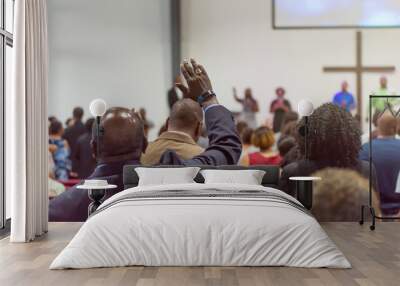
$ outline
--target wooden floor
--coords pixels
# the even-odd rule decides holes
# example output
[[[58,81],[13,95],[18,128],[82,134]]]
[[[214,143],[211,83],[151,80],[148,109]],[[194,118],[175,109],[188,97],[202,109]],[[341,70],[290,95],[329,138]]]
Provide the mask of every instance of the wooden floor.
[[[48,270],[49,264],[73,236],[79,228],[81,224],[73,223],[52,223],[48,234],[35,242],[27,244],[10,244],[7,238],[0,241],[0,286],[35,285],[66,285],[70,286],[81,285],[138,285],[142,286],[165,285],[169,286],[188,285],[253,285],[257,286],[266,285],[377,285],[387,286],[394,285],[400,285],[400,224],[393,222],[379,223],[375,232],[369,230],[368,225],[360,226],[356,223],[329,223],[323,224],[324,228],[344,253],[353,265],[353,269],[347,270],[323,269],[307,269],[280,267],[156,267],[133,267],[101,269],[52,271]]]

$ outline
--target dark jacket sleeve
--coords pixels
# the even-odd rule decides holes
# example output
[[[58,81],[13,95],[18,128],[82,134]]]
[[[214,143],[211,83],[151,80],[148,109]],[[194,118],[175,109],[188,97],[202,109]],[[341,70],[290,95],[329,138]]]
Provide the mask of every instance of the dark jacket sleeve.
[[[90,202],[88,195],[88,191],[83,189],[77,189],[76,187],[72,187],[56,197],[49,201],[49,221],[54,222],[60,221],[63,222],[79,222],[87,220],[88,210],[88,206]]]
[[[220,165],[233,165],[237,164],[241,153],[242,147],[240,139],[237,133],[232,114],[231,112],[221,105],[217,105],[209,108],[205,113],[206,126],[209,140],[209,147],[201,154],[188,160],[181,159],[174,151],[168,150],[161,156],[160,164],[169,165],[184,165],[188,166],[199,165],[211,165],[215,166]]]

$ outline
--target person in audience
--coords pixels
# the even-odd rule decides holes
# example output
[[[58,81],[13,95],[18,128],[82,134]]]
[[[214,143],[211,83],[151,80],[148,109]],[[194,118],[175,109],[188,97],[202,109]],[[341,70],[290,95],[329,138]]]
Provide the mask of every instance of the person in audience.
[[[62,138],[64,130],[61,122],[54,120],[50,123],[49,130],[49,150],[51,150],[54,163],[54,173],[55,179],[59,180],[63,180],[65,181],[69,179],[69,174],[71,170],[71,166],[69,158],[70,152],[69,146],[67,141]]]
[[[378,137],[372,140],[372,161],[376,169],[377,178],[380,200],[380,206],[382,213],[386,216],[396,216],[400,215],[400,194],[395,193],[397,180],[400,170],[400,140],[395,138],[397,130],[397,120],[390,112],[386,112],[377,120],[378,130]],[[370,148],[369,143],[365,143],[362,147],[360,154],[360,159],[368,161]]]
[[[233,88],[233,96],[236,101],[241,104],[243,109],[242,111],[242,115],[241,116],[243,121],[247,123],[249,127],[254,128],[257,126],[256,113],[259,112],[259,106],[257,101],[253,96],[251,88],[246,88],[244,94],[244,98],[239,98],[237,94],[236,88]]]
[[[242,141],[242,153],[239,162],[240,165],[246,164],[248,161],[249,152],[250,154],[259,150],[253,146],[251,141],[254,130],[251,128],[247,127],[244,129],[239,133]]]
[[[81,135],[87,132],[86,130],[87,130],[82,122],[82,120],[84,113],[83,109],[80,107],[75,107],[73,110],[73,118],[71,122],[65,130],[65,132],[63,136],[64,139],[66,139],[69,145],[71,152],[71,154],[73,154],[75,150],[75,146],[78,139]],[[76,167],[77,162],[73,159],[72,162],[73,169],[77,169],[77,165]]]
[[[313,176],[319,177],[323,180],[315,181],[313,191],[313,206],[311,211],[318,221],[359,221],[361,217],[361,205],[366,204],[369,198],[369,181],[357,172],[350,169],[326,168],[313,174]],[[378,205],[374,191],[373,194],[373,206]]]
[[[279,165],[282,159],[280,155],[275,151],[271,150],[275,142],[274,133],[270,128],[266,127],[259,127],[253,132],[251,140],[252,144],[260,150],[259,152],[250,153],[242,162],[242,165],[246,166],[251,165]]]
[[[279,155],[282,157],[281,166],[287,164],[285,161],[289,158],[285,157],[289,155],[287,154],[290,154],[291,150],[296,147],[296,142],[295,138],[291,136],[288,136],[280,140],[278,145]]]
[[[298,132],[297,125],[297,121],[291,121],[285,125],[282,129],[279,139],[277,143],[277,148],[282,158],[281,167],[283,167],[289,164],[294,162],[298,159],[299,155],[298,147],[296,138]]]
[[[85,123],[86,130],[87,132],[81,135],[78,139],[76,143],[75,149],[72,155],[71,154],[72,159],[75,163],[73,170],[73,172],[76,172],[78,179],[84,179],[90,176],[94,170],[96,165],[95,159],[93,155],[90,143],[91,141],[91,135],[94,122],[94,118],[89,118]]]
[[[183,165],[187,166],[210,165],[233,165],[237,163],[241,152],[241,142],[236,130],[232,113],[220,104],[212,91],[212,86],[204,67],[191,60],[191,63],[185,61],[181,68],[188,85],[180,87],[185,97],[199,102],[203,109],[210,143],[209,147],[199,155],[187,160],[181,158],[172,150],[168,150],[161,156],[160,163],[167,165]],[[144,135],[143,123],[138,115],[126,108],[109,108],[101,118],[100,125],[103,131],[98,143],[96,136],[92,135],[92,148],[94,155],[98,144],[100,150],[97,167],[89,179],[106,179],[108,183],[117,185],[116,189],[107,192],[107,197],[123,190],[122,170],[124,165],[138,165],[141,155],[147,147],[147,141]],[[85,221],[87,217],[89,200],[86,190],[77,189],[76,186],[51,200],[49,206],[49,221]]]
[[[293,111],[289,111],[284,114],[281,130],[277,133],[275,133],[275,138],[276,142],[273,148],[275,150],[277,150],[279,144],[282,139],[285,139],[286,136],[293,136],[295,130],[297,133],[297,127],[296,129],[298,118],[298,113]]]
[[[141,163],[144,165],[154,165],[159,163],[162,154],[167,150],[173,150],[183,159],[189,159],[202,153],[205,150],[196,143],[200,137],[202,130],[203,112],[198,103],[188,98],[184,98],[176,102],[172,108],[171,113],[166,123],[167,131],[161,134],[154,142],[150,143],[141,158]]]
[[[58,119],[54,116],[49,116],[48,119],[48,123],[49,125],[52,121],[56,121]]]
[[[290,110],[289,111],[285,113],[283,118],[281,130],[289,123],[293,122],[297,122],[299,119],[299,114],[297,112]]]
[[[326,103],[317,108],[309,118],[307,145],[308,147],[308,158],[304,157],[305,143],[303,130],[305,125],[305,120],[303,117],[298,124],[296,139],[299,152],[299,158],[294,162],[285,166],[282,171],[280,181],[280,189],[292,195],[295,195],[295,184],[289,180],[290,177],[299,176],[308,176],[317,171],[327,167],[346,168],[356,170],[365,177],[369,176],[369,163],[358,159],[359,151],[361,147],[361,132],[356,121],[349,112],[331,103]],[[375,188],[376,182],[376,178],[374,175],[372,179]]]
[[[239,121],[236,123],[236,127],[238,134],[242,134],[243,130],[249,127],[247,123],[243,121]]]
[[[280,133],[280,136],[278,142],[279,144],[279,141],[284,139],[287,137],[291,137],[296,138],[298,130],[297,127],[297,121],[292,121],[284,125]]]

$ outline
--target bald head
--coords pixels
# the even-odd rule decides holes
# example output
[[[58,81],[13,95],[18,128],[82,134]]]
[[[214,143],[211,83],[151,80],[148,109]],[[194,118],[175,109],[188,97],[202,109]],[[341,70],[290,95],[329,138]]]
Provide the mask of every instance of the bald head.
[[[146,147],[146,141],[143,128],[143,123],[137,114],[126,108],[116,107],[107,110],[105,114],[101,117],[100,126],[102,130],[102,134],[100,137],[100,158],[105,161],[119,160],[138,159],[143,151]],[[94,151],[96,149],[96,128],[94,126],[92,135]]]
[[[173,105],[170,116],[168,120],[168,131],[179,131],[184,132],[188,134],[196,141],[200,133],[203,119],[203,112],[199,104],[194,101],[190,99],[185,98],[178,101]]]
[[[391,137],[396,135],[397,127],[397,120],[390,112],[386,112],[378,119],[377,123],[378,131],[379,136]]]

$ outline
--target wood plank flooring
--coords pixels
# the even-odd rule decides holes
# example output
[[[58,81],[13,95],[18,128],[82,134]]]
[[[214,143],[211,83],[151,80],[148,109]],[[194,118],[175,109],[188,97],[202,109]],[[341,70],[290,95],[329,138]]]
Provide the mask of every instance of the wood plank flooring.
[[[324,223],[323,227],[354,266],[349,270],[327,269],[312,269],[277,267],[135,267],[53,271],[48,270],[49,265],[58,253],[63,249],[80,227],[80,223],[51,223],[49,233],[35,242],[27,244],[10,244],[7,238],[0,241],[0,286],[34,285],[66,285],[70,286],[81,285],[104,285],[169,286],[192,285],[206,286],[219,285],[233,286],[296,285],[314,286],[321,285],[343,285],[350,286],[355,285],[368,286],[372,285],[383,286],[400,285],[400,224],[396,222],[378,223],[375,233],[369,230],[368,225],[360,226],[356,223]]]

